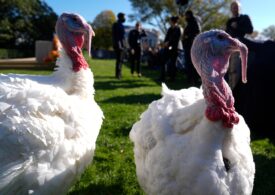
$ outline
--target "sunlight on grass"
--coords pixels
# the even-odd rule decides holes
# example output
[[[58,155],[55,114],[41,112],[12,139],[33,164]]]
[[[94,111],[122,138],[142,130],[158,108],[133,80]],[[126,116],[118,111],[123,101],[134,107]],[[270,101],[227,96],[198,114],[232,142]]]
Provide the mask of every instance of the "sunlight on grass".
[[[94,74],[95,80],[96,100],[104,112],[105,118],[104,122],[97,140],[95,154],[93,162],[85,171],[69,192],[70,195],[102,195],[143,194],[138,184],[135,172],[135,168],[133,152],[133,146],[129,138],[129,133],[133,124],[138,120],[141,113],[147,109],[149,103],[160,98],[161,88],[160,83],[156,82],[159,75],[156,70],[150,70],[144,66],[142,72],[144,76],[140,78],[132,76],[128,67],[123,65],[122,80],[117,80],[114,76],[115,64],[114,60],[91,60],[90,58],[89,63]],[[253,194],[255,195],[270,194],[275,194],[275,149],[274,140],[264,138],[258,139],[253,135],[252,147],[256,168],[255,184]],[[175,89],[187,87],[184,76],[180,76],[175,83],[168,83],[168,87]],[[7,72],[30,74],[48,74],[52,71],[1,70],[2,74]]]
[[[97,141],[97,146],[94,159],[93,164],[88,167],[81,178],[71,190],[69,194],[139,194],[143,194],[136,180],[135,169],[133,154],[133,146],[129,139],[129,132],[134,122],[138,120],[140,114],[146,109],[148,104],[152,101],[160,98],[160,86],[155,83],[153,79],[146,77],[139,78],[131,76],[128,67],[124,66],[122,73],[123,77],[120,81],[114,78],[114,61],[110,60],[92,60],[90,62],[95,78],[96,100],[104,112],[105,119]],[[143,73],[150,74],[150,70]]]

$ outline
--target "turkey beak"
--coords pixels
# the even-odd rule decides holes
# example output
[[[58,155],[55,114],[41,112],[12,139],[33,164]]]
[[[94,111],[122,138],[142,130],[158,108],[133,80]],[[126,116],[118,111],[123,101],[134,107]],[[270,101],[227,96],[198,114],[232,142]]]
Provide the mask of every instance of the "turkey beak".
[[[90,56],[91,48],[92,36],[95,36],[95,34],[91,26],[87,23],[85,26],[85,36],[84,34],[85,44],[86,50],[88,51],[88,55]]]
[[[244,44],[237,39],[233,38],[232,37],[230,41],[233,42],[233,47],[233,51],[239,51],[240,53],[240,55],[242,63],[242,81],[243,83],[247,83],[247,61],[248,53],[248,49],[245,44]]]

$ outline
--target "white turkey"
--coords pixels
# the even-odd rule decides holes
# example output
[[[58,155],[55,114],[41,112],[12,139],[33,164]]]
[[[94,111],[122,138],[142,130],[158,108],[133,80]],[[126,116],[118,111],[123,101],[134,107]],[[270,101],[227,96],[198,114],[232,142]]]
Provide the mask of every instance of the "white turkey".
[[[0,79],[0,188],[0,194],[64,194],[75,180],[82,172],[87,165],[92,161],[96,144],[96,140],[103,120],[103,113],[97,104],[94,99],[94,82],[93,75],[89,67],[82,54],[82,46],[85,46],[90,53],[91,38],[94,33],[91,27],[82,17],[77,14],[63,13],[59,18],[56,24],[56,32],[63,47],[60,58],[56,61],[57,67],[54,73],[48,76],[38,76],[10,74],[6,75],[1,74]]]
[[[163,194],[196,194],[200,195],[204,194],[219,195],[252,194],[255,170],[255,166],[250,146],[250,132],[242,116],[237,114],[234,109],[234,100],[231,90],[223,78],[228,66],[228,60],[232,52],[240,51],[242,59],[243,81],[246,82],[246,72],[247,50],[246,46],[223,31],[219,30],[212,30],[198,35],[195,39],[191,50],[191,54],[194,65],[202,80],[202,89],[193,87],[176,91],[169,89],[163,84],[162,98],[151,103],[146,111],[141,115],[141,119],[134,124],[130,133],[130,137],[134,144],[136,171],[139,183],[145,193],[158,195]]]

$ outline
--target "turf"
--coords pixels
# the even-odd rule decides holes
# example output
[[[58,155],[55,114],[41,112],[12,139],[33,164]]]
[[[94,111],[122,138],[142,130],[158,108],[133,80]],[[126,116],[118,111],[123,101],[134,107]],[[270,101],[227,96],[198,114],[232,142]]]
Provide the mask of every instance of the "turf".
[[[159,75],[158,70],[152,70],[147,67],[143,67],[142,73],[143,77],[132,76],[128,67],[124,65],[122,79],[118,80],[114,78],[114,60],[94,60],[88,60],[95,77],[96,100],[104,112],[105,119],[96,144],[96,149],[93,163],[89,165],[83,174],[70,190],[69,195],[101,195],[143,194],[138,184],[135,172],[135,168],[133,156],[133,145],[130,141],[129,137],[129,133],[134,122],[138,120],[141,113],[147,109],[149,103],[160,98],[161,88],[161,84],[156,81]],[[275,140],[267,137],[260,136],[251,131],[252,143],[251,144],[256,165],[256,172],[253,195],[270,195],[275,194]],[[187,87],[185,77],[180,75],[174,83],[168,83],[168,88],[177,89]],[[28,74],[49,74],[49,71],[2,70],[0,72],[5,73],[12,72]]]

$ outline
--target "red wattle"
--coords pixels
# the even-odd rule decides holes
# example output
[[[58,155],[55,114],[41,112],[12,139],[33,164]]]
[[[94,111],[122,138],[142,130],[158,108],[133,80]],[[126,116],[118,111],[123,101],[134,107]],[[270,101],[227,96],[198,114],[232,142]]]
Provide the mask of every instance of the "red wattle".
[[[80,48],[76,46],[71,49],[67,51],[67,53],[70,57],[73,63],[73,69],[76,73],[77,72],[82,69],[87,69],[89,66],[84,57]]]
[[[215,121],[222,120],[223,126],[227,128],[232,128],[235,123],[236,125],[239,121],[239,118],[233,106],[234,104],[234,99],[229,99],[231,100],[227,102],[215,93],[210,93],[210,95],[206,97],[206,99],[208,103],[205,113],[206,117],[211,121]],[[213,104],[208,104],[211,102]]]

